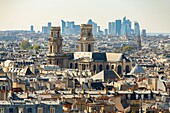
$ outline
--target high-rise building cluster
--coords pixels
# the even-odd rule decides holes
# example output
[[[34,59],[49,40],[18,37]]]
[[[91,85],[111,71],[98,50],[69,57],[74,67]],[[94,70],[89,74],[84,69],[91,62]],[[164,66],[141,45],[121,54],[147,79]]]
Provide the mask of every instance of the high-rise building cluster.
[[[50,23],[49,21],[47,26],[42,26],[42,33],[46,34],[50,34],[50,30],[52,25],[51,22]]]
[[[91,19],[88,20],[87,23],[88,24],[92,25],[92,32],[94,36],[99,35],[104,35],[121,36],[134,36],[138,37],[140,35],[144,37],[146,37],[146,29],[144,29],[140,30],[140,25],[137,21],[133,22],[134,24],[133,28],[132,25],[132,21],[126,18],[126,15],[122,20],[120,19],[114,21],[108,22],[108,28],[101,30],[101,26],[100,26],[95,22]],[[61,30],[63,35],[79,35],[80,33],[80,25],[75,25],[75,22],[73,21],[67,21],[61,20]],[[50,35],[50,30],[52,25],[51,22],[48,22],[47,26],[42,26],[42,33]],[[30,27],[30,32],[34,33],[34,27],[32,24]]]
[[[62,34],[67,35],[71,35],[76,34],[76,35],[80,34],[80,25],[75,25],[75,22],[73,21],[69,22],[71,21],[67,21],[61,20],[62,24]]]
[[[138,22],[134,22],[134,30],[132,27],[132,22],[128,19],[126,19],[126,15],[123,19],[123,21],[121,20],[115,20],[115,22],[109,22],[108,25],[108,31],[107,33],[105,32],[106,35],[108,33],[109,35],[122,36],[128,36],[133,35],[137,36],[140,35],[140,26]],[[143,30],[142,32],[142,36],[146,36],[146,30]]]

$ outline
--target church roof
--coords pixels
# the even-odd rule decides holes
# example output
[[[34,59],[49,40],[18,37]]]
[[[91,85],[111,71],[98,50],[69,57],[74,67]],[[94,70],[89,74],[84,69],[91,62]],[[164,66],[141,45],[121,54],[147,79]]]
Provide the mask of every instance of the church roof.
[[[69,59],[72,60],[78,60],[82,58],[88,58],[93,60],[91,61],[95,61],[108,62],[115,62],[122,61],[122,59],[124,59],[128,62],[129,62],[131,61],[127,58],[126,57],[126,56],[121,53],[114,53],[100,52],[74,52],[73,54],[72,52],[72,56],[71,54]]]
[[[106,54],[107,53],[92,53],[92,57],[94,61],[107,61]]]

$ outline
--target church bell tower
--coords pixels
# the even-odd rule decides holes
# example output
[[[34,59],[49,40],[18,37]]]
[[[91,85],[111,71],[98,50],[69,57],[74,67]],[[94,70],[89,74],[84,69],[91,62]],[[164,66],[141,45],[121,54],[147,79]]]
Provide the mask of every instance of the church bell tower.
[[[50,36],[48,42],[48,55],[47,53],[48,60],[48,64],[51,65],[58,65],[59,67],[63,67],[64,54],[62,52],[62,41],[63,41],[62,37],[60,33],[61,31],[60,27],[51,27]]]
[[[92,25],[88,24],[82,24],[81,27],[81,31],[80,38],[78,40],[78,51],[81,52],[93,52],[94,50],[94,41],[95,41],[93,37],[92,30]]]

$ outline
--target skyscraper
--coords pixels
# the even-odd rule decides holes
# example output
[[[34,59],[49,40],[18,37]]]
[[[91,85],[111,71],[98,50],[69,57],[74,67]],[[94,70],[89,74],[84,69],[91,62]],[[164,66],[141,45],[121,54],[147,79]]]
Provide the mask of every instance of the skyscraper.
[[[74,21],[69,22],[71,21],[67,21],[65,26],[64,31],[66,35],[71,35],[75,34],[75,28]]]
[[[131,35],[131,28],[132,30],[131,25],[131,21],[129,19],[125,22],[127,22],[127,34],[128,36]]]
[[[113,35],[114,33],[114,29],[115,23],[113,22],[109,22],[108,25],[109,34]]]
[[[128,20],[126,20],[126,15],[123,19],[123,22],[121,26],[121,35],[127,35],[127,36],[131,35],[131,22],[128,18]]]
[[[66,34],[65,33],[66,22],[63,20],[61,20],[62,24],[62,34]]]
[[[114,32],[115,30],[115,35],[120,36],[121,34],[121,20],[116,20],[115,23],[116,24],[115,27]]]
[[[146,37],[146,29],[143,29],[141,35],[144,37]]]
[[[89,19],[87,23],[88,24],[92,25],[93,23],[91,19]]]
[[[87,23],[88,24],[92,25],[92,31],[93,35],[96,35],[97,33],[97,23],[93,22],[90,18]]]
[[[51,26],[51,22],[48,22],[48,34],[50,34]]]
[[[34,26],[32,24],[30,27],[30,32],[33,33],[34,33]]]
[[[75,21],[71,21],[70,24],[71,24],[71,28],[74,28],[75,27],[74,22]]]
[[[74,28],[75,26],[74,30],[75,28],[75,34],[78,35],[80,34],[81,30],[80,25],[75,25]]]
[[[47,34],[48,32],[48,27],[46,26],[42,26],[42,33]]]
[[[104,34],[107,35],[108,35],[108,29],[104,29]]]
[[[134,25],[134,30],[135,36],[139,36],[140,34],[140,27],[138,22],[135,22]]]
[[[98,33],[102,30],[100,30],[100,26],[97,26],[97,31]]]

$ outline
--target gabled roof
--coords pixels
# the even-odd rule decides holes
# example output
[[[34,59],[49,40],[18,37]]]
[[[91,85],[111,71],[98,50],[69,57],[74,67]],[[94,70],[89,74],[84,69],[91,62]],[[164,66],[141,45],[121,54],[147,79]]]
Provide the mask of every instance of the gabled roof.
[[[107,82],[109,80],[113,80],[121,78],[120,77],[115,70],[104,70],[91,77],[93,80],[97,80],[101,81],[105,82],[103,81]]]

